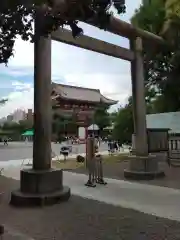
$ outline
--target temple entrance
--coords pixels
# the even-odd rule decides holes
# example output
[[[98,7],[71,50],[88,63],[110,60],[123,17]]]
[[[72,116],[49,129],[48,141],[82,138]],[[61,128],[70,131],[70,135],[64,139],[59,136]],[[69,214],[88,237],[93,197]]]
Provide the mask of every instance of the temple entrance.
[[[77,136],[79,143],[85,143],[88,135],[88,128],[93,122],[95,112],[98,107],[104,106],[108,107],[118,102],[110,99],[109,99],[102,95],[99,89],[94,89],[79,87],[60,84],[52,83],[52,91],[51,95],[52,97],[52,104],[53,114],[65,117],[72,118],[76,123],[78,128],[77,132]],[[92,130],[94,129],[89,129]]]

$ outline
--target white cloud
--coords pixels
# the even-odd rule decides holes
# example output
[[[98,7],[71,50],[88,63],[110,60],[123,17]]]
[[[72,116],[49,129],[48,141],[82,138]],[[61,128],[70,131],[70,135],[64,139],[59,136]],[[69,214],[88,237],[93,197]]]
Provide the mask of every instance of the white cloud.
[[[56,42],[52,42],[52,79],[58,81],[66,80],[70,84],[93,88],[99,88],[103,94],[110,98],[117,100],[123,105],[131,91],[130,72],[130,67],[129,63],[118,59],[116,59],[71,46]],[[18,75],[24,76],[30,74],[32,75],[34,53],[33,44],[17,39],[15,46],[15,57],[10,59],[9,66],[9,74],[18,78]],[[19,82],[13,83],[14,91],[7,97],[11,100],[3,107],[1,107],[0,116],[6,115],[17,108],[27,108],[32,107],[33,99],[33,86],[30,84]],[[80,23],[83,27],[85,34],[119,45],[126,47],[128,47],[128,41],[122,38],[99,29]],[[126,0],[127,4],[127,13],[119,18],[128,21],[132,15],[134,11],[140,4],[141,0],[132,1],[130,0]],[[21,69],[19,71],[15,68]]]
[[[34,91],[33,86],[29,86],[23,91],[15,91],[11,92],[8,96],[8,102],[3,106],[1,106],[0,117],[2,117],[6,116],[11,113],[13,113],[15,109],[23,109],[25,110],[29,108],[33,108],[33,93]]]
[[[32,84],[28,83],[26,83],[15,81],[16,82],[12,82],[12,86],[14,86],[14,90],[16,93],[20,91],[24,91],[23,92],[27,91],[31,91],[32,89]]]

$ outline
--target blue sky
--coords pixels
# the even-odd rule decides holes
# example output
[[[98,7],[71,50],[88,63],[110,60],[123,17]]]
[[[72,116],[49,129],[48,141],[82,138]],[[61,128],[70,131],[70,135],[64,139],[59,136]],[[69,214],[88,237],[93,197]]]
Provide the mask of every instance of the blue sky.
[[[78,48],[53,41],[52,42],[52,80],[61,83],[100,89],[103,94],[108,97],[119,101],[120,105],[125,103],[128,97],[131,93],[130,66],[128,62],[99,54]],[[29,108],[33,108],[33,44],[17,39],[15,45],[14,57],[10,59],[8,66],[0,65],[0,98],[4,97],[8,97],[9,100],[5,106],[1,108],[0,117],[6,116],[18,108],[26,109]],[[81,24],[85,34],[97,38],[120,46],[127,47],[129,46],[128,40],[82,23]],[[135,9],[139,7],[141,0],[126,0],[127,8],[127,13],[119,17],[123,20],[128,21],[133,14]]]

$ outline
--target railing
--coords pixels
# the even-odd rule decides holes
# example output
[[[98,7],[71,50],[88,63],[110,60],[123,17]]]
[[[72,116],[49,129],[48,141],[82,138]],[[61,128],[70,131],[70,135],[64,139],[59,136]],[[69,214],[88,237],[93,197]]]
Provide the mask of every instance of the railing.
[[[149,129],[151,128],[147,129],[148,150],[148,153],[154,155],[158,156],[158,161],[167,161],[169,164],[169,140],[168,129]],[[135,134],[132,138],[132,150],[135,150]]]
[[[169,140],[169,155],[170,161],[176,164],[176,163],[178,164],[179,163],[180,165],[180,135],[170,135]]]

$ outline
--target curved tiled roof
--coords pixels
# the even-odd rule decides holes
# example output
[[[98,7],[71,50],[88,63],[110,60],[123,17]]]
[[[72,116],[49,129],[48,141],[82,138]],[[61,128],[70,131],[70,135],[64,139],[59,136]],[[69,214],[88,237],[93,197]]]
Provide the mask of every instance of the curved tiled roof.
[[[72,100],[85,101],[99,103],[104,103],[110,105],[116,104],[118,102],[107,98],[101,94],[99,89],[94,89],[79,87],[67,85],[62,84],[52,83],[52,90],[53,94],[52,99],[55,99],[59,97]]]

